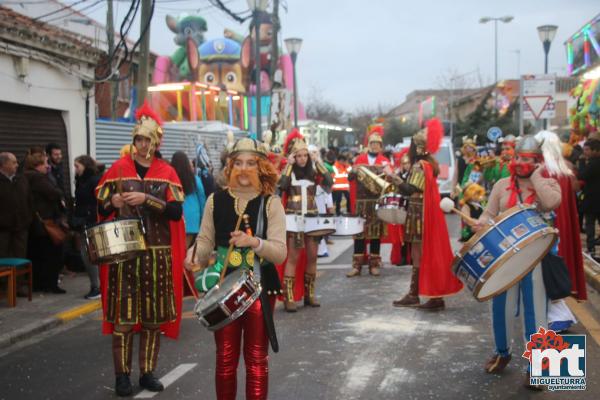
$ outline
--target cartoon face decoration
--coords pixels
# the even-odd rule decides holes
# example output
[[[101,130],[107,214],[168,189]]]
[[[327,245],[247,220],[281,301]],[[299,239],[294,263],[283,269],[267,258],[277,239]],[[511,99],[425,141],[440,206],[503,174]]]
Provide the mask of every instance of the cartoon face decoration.
[[[197,80],[199,82],[229,90],[234,90],[240,93],[245,93],[243,70],[240,61],[240,55],[241,49],[239,44],[231,39],[223,38],[206,41],[200,48],[198,56],[199,64],[197,68]]]
[[[240,93],[246,92],[242,82],[243,74],[241,64],[238,62],[233,63],[223,62],[213,62],[211,63],[202,63],[199,68],[198,75],[198,82],[204,83],[209,85],[216,86],[230,90],[234,90]]]

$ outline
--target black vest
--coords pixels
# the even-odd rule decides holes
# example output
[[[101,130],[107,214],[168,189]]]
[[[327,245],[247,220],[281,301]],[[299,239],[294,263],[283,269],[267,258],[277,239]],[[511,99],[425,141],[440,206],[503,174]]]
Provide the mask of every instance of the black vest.
[[[235,205],[236,199],[226,190],[214,193],[213,203],[214,207],[213,212],[213,218],[215,229],[215,245],[220,246],[229,247],[230,233],[234,231],[239,216],[236,212]],[[249,201],[246,208],[245,213],[249,215],[250,226],[254,235],[256,235],[256,229],[258,216],[261,200],[261,195]],[[267,203],[270,196],[265,196],[263,208],[263,231],[262,238],[267,239],[266,234],[268,226],[267,211]],[[244,231],[244,222],[242,221],[239,230]]]
[[[468,206],[470,210],[470,214],[471,218],[478,219],[481,215],[483,211],[483,209],[482,207],[478,207],[469,203],[467,203]]]

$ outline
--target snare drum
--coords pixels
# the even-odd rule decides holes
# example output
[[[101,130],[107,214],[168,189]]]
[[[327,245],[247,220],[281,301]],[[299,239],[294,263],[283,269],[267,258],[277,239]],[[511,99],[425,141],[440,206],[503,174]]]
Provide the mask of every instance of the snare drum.
[[[101,223],[85,230],[85,234],[88,253],[90,260],[93,264],[111,264],[121,262],[135,258],[144,253],[147,248],[144,238],[144,233],[142,223],[139,219],[132,218],[130,219],[120,219]]]
[[[392,224],[405,224],[407,214],[406,211],[406,199],[401,195],[397,193],[387,193],[379,198],[375,207],[377,217],[383,221]]]
[[[335,222],[333,214],[320,214],[317,216],[305,216],[305,232],[307,236],[316,237],[324,236],[329,235],[335,233]]]
[[[361,217],[353,215],[342,215],[334,218],[335,222],[335,226],[336,232],[332,235],[339,236],[348,236],[357,235],[363,233],[364,229],[365,219]]]
[[[291,232],[305,232],[307,236],[311,236],[316,237],[329,235],[335,233],[335,217],[331,214],[307,215],[303,216],[298,214],[286,214],[286,231]]]
[[[478,301],[485,301],[502,293],[518,282],[538,264],[555,243],[558,237],[558,231],[548,226],[534,207],[530,206],[519,205],[508,210],[491,220],[488,226],[475,234],[462,248],[455,256],[452,267],[454,274],[462,281]]]
[[[208,330],[213,331],[217,330],[227,325],[243,315],[244,312],[249,309],[258,298],[261,292],[261,284],[254,280],[253,274],[247,270],[241,268],[232,272],[225,277],[222,283],[217,285],[207,292],[207,294],[195,304],[194,311],[200,321]]]

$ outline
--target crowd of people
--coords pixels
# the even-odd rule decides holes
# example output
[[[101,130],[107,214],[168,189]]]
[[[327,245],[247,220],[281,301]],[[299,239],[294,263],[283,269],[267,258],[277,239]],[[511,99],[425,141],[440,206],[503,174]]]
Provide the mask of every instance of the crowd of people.
[[[411,276],[407,294],[391,303],[396,307],[414,307],[425,312],[445,310],[444,297],[458,293],[465,283],[451,272],[453,255],[436,179],[440,169],[435,157],[444,133],[441,123],[434,119],[412,137],[409,147],[400,153],[384,155],[382,125],[371,125],[365,138],[365,152],[356,154],[311,146],[296,129],[289,134],[280,152],[250,137],[230,142],[223,156],[221,171],[214,171],[202,150],[193,161],[180,150],[169,160],[162,159],[159,149],[163,136],[161,121],[147,104],[137,111],[131,143],[124,146],[119,157],[107,170],[87,154],[74,158],[74,193],[65,178],[60,146],[32,147],[20,164],[13,153],[0,152],[0,257],[30,258],[34,266],[34,290],[62,294],[58,279],[69,252],[78,254],[91,282],[87,299],[103,298],[103,332],[111,335],[117,395],[131,396],[132,349],[134,336],[139,332],[140,386],[154,392],[165,388],[154,375],[162,337],[178,338],[186,269],[204,275],[192,290],[206,292],[225,276],[240,271],[253,271],[264,292],[238,319],[215,331],[216,355],[215,381],[218,399],[234,399],[237,392],[237,368],[242,349],[246,366],[246,399],[266,399],[268,391],[268,345],[278,348],[272,317],[278,297],[287,312],[296,312],[300,299],[307,308],[320,307],[316,292],[317,256],[327,254],[329,225],[311,231],[305,228],[310,216],[359,217],[365,223],[353,236],[353,255],[347,278],[357,278],[365,265],[374,280],[382,274],[381,242],[393,243],[391,264],[411,264]],[[560,243],[550,251],[563,257],[569,270],[573,296],[580,301],[587,298],[582,270],[580,228],[573,225],[579,210],[585,226],[587,252],[594,257],[598,241],[595,232],[600,216],[600,139],[588,138],[580,148],[561,143],[555,134],[545,131],[533,136],[502,138],[498,156],[482,155],[473,139],[464,140],[455,201],[462,206],[463,225],[459,236],[467,246],[473,236],[485,230],[489,220],[517,205],[535,204],[546,222],[559,229]],[[518,309],[523,306],[525,340],[541,326],[567,327],[576,320],[563,301],[548,300],[540,266],[535,266],[489,303],[496,350],[484,367],[487,373],[500,373],[511,361],[512,326]],[[132,258],[102,266],[93,263],[86,245],[85,228],[117,218],[138,218],[142,223],[146,249]],[[400,225],[381,220],[376,211],[383,193],[394,193],[403,199],[406,220]]]

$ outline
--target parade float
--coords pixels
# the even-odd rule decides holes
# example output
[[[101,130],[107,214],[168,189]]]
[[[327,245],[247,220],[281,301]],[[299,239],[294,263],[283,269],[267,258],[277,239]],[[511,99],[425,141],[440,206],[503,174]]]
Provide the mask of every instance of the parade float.
[[[271,71],[271,58],[273,42],[271,14],[262,11],[250,27],[250,33],[245,36],[225,28],[223,37],[205,40],[204,35],[207,29],[207,22],[200,16],[165,17],[168,27],[175,35],[174,41],[177,47],[172,56],[162,56],[157,59],[153,75],[153,84],[148,90],[153,107],[159,110],[164,121],[218,121],[245,131],[254,131],[256,124],[256,89],[254,79],[256,68],[260,68],[261,78],[261,121],[263,129],[271,129],[275,131],[286,131],[291,128],[293,117],[293,65],[289,54],[282,54],[275,65],[276,71]],[[260,61],[256,61],[254,55],[254,23],[260,24]],[[301,104],[298,113],[301,120],[305,118]]]
[[[600,121],[600,13],[567,40],[565,44],[567,52],[568,69],[569,75],[579,78],[579,84],[571,91],[571,95],[574,99],[574,105],[569,111],[571,134],[570,140],[572,144],[580,142],[591,136],[600,139],[599,125]]]

